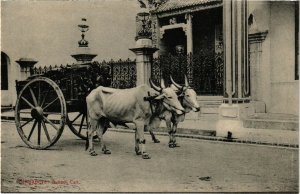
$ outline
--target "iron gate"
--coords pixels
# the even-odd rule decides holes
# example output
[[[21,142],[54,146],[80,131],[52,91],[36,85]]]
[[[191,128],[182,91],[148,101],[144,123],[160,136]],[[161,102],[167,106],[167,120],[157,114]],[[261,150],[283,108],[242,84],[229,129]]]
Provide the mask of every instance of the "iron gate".
[[[184,85],[184,75],[187,75],[190,85],[194,88],[198,95],[223,95],[224,73],[224,66],[223,53],[208,55],[206,51],[201,51],[194,54],[182,55],[184,54],[174,55],[169,54],[167,55],[162,55],[157,58],[153,59],[151,70],[151,77],[158,85],[160,81],[160,77],[164,79],[166,83],[170,83],[170,75],[172,75],[173,79],[180,84]]]

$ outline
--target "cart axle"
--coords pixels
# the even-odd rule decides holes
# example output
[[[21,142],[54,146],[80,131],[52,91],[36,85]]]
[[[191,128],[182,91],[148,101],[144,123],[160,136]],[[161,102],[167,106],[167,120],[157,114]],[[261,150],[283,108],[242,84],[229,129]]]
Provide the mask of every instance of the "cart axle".
[[[34,108],[31,110],[31,116],[35,119],[39,121],[41,121],[43,118],[43,109],[40,107],[38,106]]]

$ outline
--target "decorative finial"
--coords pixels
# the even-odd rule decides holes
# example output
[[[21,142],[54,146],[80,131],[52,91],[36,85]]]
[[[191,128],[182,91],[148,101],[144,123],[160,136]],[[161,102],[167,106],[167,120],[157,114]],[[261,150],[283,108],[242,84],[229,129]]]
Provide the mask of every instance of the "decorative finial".
[[[81,38],[82,36],[82,39],[78,41],[79,47],[88,47],[88,41],[84,39],[85,35],[84,33],[88,31],[89,30],[89,26],[85,23],[87,23],[87,19],[86,18],[82,18],[81,21],[82,21],[81,24],[78,25],[79,29],[82,33]]]

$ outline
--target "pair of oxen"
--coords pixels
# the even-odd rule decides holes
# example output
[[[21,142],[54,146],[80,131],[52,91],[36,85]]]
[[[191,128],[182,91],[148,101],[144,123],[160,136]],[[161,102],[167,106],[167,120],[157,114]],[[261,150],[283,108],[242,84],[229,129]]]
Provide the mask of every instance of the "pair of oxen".
[[[87,149],[92,156],[97,155],[94,149],[93,143],[93,139],[95,132],[99,139],[100,147],[104,154],[108,154],[112,153],[108,150],[103,142],[103,135],[110,125],[110,123],[114,125],[122,125],[126,126],[129,122],[135,124],[135,151],[137,155],[142,155],[142,159],[150,159],[150,155],[145,151],[145,145],[144,130],[149,131],[155,144],[160,142],[153,133],[153,129],[158,128],[162,120],[165,120],[169,134],[169,147],[173,148],[177,146],[175,135],[178,123],[184,121],[185,114],[192,110],[198,112],[200,108],[196,98],[196,92],[190,87],[186,75],[185,78],[185,86],[178,85],[170,76],[172,83],[170,87],[166,87],[163,78],[161,81],[161,87],[157,86],[150,80],[149,80],[151,88],[147,85],[141,85],[137,87],[128,89],[115,89],[101,86],[93,90],[86,98],[88,115]]]

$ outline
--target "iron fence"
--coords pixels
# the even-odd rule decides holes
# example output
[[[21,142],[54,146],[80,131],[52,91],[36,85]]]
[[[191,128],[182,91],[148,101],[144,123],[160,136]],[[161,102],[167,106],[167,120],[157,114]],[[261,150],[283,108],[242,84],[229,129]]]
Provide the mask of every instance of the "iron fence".
[[[162,55],[157,58],[153,59],[151,70],[151,77],[156,84],[160,84],[160,78],[163,78],[167,84],[171,84],[170,78],[170,74],[176,82],[180,84],[184,85],[184,76],[186,75],[188,79],[190,85],[194,88],[198,95],[223,95],[224,87],[224,66],[223,53],[209,55],[206,51],[201,51],[196,53],[192,54],[183,55],[185,54],[173,55],[169,54],[165,55]]]
[[[76,84],[83,85],[78,88],[84,87],[88,84],[91,85],[86,87],[95,87],[99,85],[98,82],[105,86],[122,89],[127,88],[136,87],[136,69],[135,60],[129,60],[131,59],[124,60],[120,60],[115,61],[111,60],[107,62],[105,61],[100,62],[94,61],[94,62],[81,65],[80,67],[85,67],[88,69],[83,71],[82,68],[77,68],[78,64],[55,65],[53,66],[35,67],[31,69],[31,75],[42,75],[50,78],[54,80],[58,81],[62,78],[70,76],[64,76],[71,73],[71,78],[66,82],[76,81]],[[72,79],[76,77],[80,78]]]

